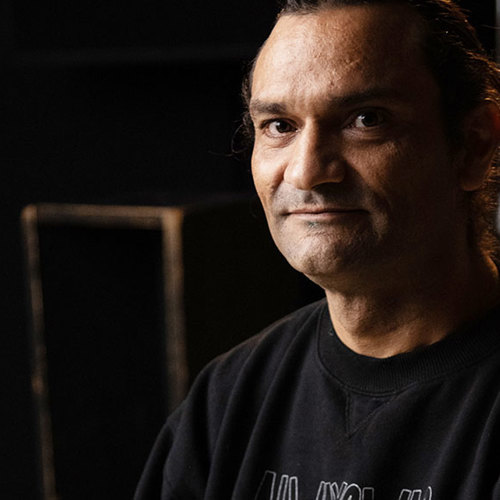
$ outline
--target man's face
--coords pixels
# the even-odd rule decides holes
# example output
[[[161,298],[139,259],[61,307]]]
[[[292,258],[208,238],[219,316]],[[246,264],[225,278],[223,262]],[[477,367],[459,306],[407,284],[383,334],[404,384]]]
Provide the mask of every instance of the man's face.
[[[464,218],[456,170],[450,154],[441,114],[439,89],[425,62],[420,46],[416,17],[406,6],[375,6],[326,8],[314,14],[282,16],[258,57],[253,75],[250,110],[255,129],[252,169],[256,188],[263,205],[274,240],[291,265],[326,287],[347,276],[367,272],[383,274],[395,266],[407,270],[448,251],[463,236]]]

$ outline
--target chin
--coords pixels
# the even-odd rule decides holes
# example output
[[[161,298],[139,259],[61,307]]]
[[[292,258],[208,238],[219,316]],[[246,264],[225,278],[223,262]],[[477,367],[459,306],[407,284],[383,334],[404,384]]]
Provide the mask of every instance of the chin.
[[[327,242],[315,240],[297,242],[293,244],[277,244],[278,248],[293,268],[305,275],[312,281],[323,288],[327,288],[333,285],[349,282],[354,284],[353,279],[357,281],[370,266],[381,249],[374,246],[373,241],[342,238],[344,239],[331,239]]]
[[[318,281],[329,280],[337,276],[344,273],[349,270],[353,270],[356,264],[359,264],[359,259],[353,258],[354,254],[351,252],[344,254],[330,251],[322,252],[317,250],[313,253],[309,253],[299,254],[295,251],[292,255],[285,256],[292,267],[303,274],[316,283],[321,285]]]

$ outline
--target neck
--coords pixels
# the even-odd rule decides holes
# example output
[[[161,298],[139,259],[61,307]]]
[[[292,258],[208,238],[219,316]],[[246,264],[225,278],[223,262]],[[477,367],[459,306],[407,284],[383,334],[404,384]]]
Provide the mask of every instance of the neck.
[[[357,286],[355,292],[347,293],[332,289],[327,289],[326,294],[333,325],[341,341],[352,350],[363,355],[380,358],[388,357],[434,343],[440,340],[463,323],[473,319],[492,307],[498,302],[498,273],[496,267],[490,259],[482,255],[476,254],[460,261],[455,265],[436,266],[432,273],[425,274],[418,270],[410,277],[403,279],[400,275],[392,284],[387,280],[379,280],[376,287],[366,287],[363,291]]]

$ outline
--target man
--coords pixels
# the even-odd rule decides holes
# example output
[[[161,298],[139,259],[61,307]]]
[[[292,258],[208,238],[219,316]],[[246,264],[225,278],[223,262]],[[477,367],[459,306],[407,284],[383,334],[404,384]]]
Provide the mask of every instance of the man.
[[[500,499],[500,330],[498,273],[494,260],[494,206],[490,206],[494,156],[500,139],[500,119],[497,103],[500,86],[496,68],[487,61],[462,13],[448,0],[351,1],[347,0],[289,0],[252,68],[246,91],[253,143],[252,173],[274,240],[290,264],[325,289],[326,300],[301,309],[209,365],[199,377],[185,402],[169,419],[152,454],[135,498],[139,499],[332,500],[401,500]]]

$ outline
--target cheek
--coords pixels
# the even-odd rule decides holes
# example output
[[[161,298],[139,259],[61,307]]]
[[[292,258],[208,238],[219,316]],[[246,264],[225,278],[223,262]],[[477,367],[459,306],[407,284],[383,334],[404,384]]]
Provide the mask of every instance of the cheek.
[[[402,144],[394,142],[379,145],[375,148],[353,148],[345,154],[346,163],[350,166],[350,174],[355,185],[366,194],[375,198],[389,200],[402,191],[407,191],[406,183],[411,184],[411,177],[409,174],[411,167],[408,160],[408,155],[403,152]]]
[[[409,226],[405,229],[409,231],[425,231],[437,215],[449,213],[453,201],[452,197],[454,192],[453,169],[445,150],[432,147],[432,139],[426,145],[411,141],[394,144],[365,162],[363,181],[367,188],[373,195],[373,202],[378,206],[377,215],[385,218],[388,224]]]
[[[273,196],[283,179],[283,171],[278,167],[279,163],[268,158],[258,150],[254,148],[251,159],[253,180],[256,190],[265,209],[270,205]]]
[[[448,160],[445,155],[430,151],[423,146],[410,139],[388,142],[375,148],[368,148],[364,150],[353,150],[347,160],[357,175],[368,189],[382,196],[386,195],[390,197],[407,196],[407,193],[414,193],[427,190],[431,185],[436,183],[439,172],[439,167]]]

